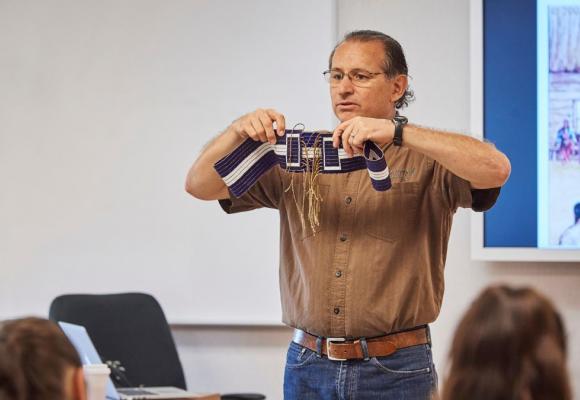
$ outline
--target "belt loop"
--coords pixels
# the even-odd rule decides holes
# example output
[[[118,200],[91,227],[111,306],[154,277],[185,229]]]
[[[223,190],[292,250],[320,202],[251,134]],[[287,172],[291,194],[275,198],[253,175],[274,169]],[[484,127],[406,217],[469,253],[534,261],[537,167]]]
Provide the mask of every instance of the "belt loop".
[[[362,349],[364,362],[365,361],[367,361],[370,359],[369,355],[367,342],[365,337],[362,337],[358,340],[360,340],[360,344]]]
[[[425,325],[426,334],[429,347],[431,348],[432,347],[431,336],[430,329],[429,325]]]
[[[322,342],[323,338],[320,336],[318,336],[316,340],[316,349],[317,357],[320,358],[321,358],[322,354]]]

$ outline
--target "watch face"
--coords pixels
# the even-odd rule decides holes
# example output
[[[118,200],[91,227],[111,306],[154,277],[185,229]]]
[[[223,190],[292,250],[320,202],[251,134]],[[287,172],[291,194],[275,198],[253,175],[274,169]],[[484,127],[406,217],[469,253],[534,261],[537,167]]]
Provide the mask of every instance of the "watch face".
[[[407,117],[397,115],[399,116],[395,116],[393,119],[403,125],[408,123],[408,121]]]

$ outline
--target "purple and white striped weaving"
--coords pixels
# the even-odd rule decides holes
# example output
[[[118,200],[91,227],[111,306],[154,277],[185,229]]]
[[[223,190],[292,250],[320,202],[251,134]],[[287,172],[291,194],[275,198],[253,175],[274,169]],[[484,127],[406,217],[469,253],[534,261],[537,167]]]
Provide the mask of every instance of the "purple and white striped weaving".
[[[217,162],[214,167],[234,196],[239,197],[252,187],[261,176],[273,166],[277,165],[289,172],[305,172],[307,167],[312,171],[313,161],[317,156],[320,161],[317,172],[324,173],[343,173],[367,168],[373,187],[378,191],[385,191],[392,187],[388,167],[382,151],[375,143],[369,141],[365,142],[363,156],[348,157],[343,148],[334,148],[332,144],[332,132],[306,132],[286,130],[284,136],[277,136],[276,144],[264,143],[249,138],[228,155]]]

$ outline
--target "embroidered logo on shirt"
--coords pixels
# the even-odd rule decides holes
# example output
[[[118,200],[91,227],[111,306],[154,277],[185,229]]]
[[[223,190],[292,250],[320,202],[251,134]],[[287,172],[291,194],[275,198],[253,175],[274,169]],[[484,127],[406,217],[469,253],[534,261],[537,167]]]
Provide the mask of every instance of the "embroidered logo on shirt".
[[[416,171],[416,170],[415,166],[411,168],[394,169],[390,171],[391,180],[395,181],[400,182],[406,182],[415,175]]]

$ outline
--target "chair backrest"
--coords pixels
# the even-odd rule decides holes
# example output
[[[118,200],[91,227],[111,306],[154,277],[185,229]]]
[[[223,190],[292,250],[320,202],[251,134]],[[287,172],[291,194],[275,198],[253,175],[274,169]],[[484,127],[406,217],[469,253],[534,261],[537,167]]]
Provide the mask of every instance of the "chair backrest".
[[[52,301],[49,312],[49,318],[54,321],[63,321],[85,326],[103,361],[119,361],[125,369],[124,373],[128,382],[120,382],[114,379],[116,386],[173,386],[186,389],[186,385],[182,367],[170,329],[162,309],[154,297],[144,293],[122,293],[101,295],[83,294],[71,294],[59,296]]]

